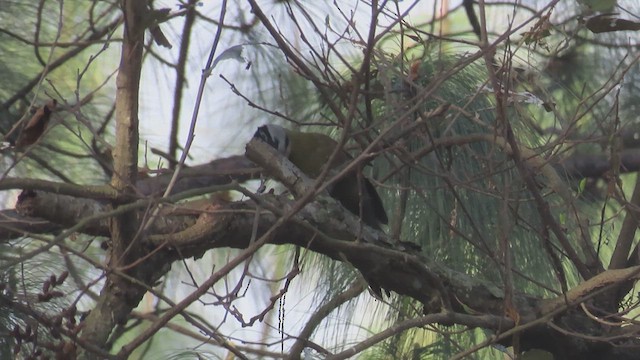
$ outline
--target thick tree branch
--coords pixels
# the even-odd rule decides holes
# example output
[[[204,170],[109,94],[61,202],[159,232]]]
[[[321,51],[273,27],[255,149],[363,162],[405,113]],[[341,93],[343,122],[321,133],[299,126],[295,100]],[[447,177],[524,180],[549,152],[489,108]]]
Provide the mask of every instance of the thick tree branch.
[[[335,260],[349,263],[385,288],[416,299],[425,305],[425,311],[438,313],[445,309],[463,313],[468,309],[502,318],[504,301],[503,291],[491,284],[448,269],[409,248],[395,247],[385,235],[367,228],[360,233],[357,218],[343,208],[332,198],[314,191],[315,184],[269,147],[263,148],[259,143],[256,153],[265,161],[270,173],[291,187],[298,196],[309,195],[308,204],[295,213],[267,242],[275,244],[295,244],[328,256]],[[167,213],[165,218],[174,218],[165,227],[162,222],[150,230],[152,235],[140,245],[146,248],[165,248],[159,255],[148,259],[142,267],[156,267],[160,263],[168,264],[182,257],[199,256],[208,249],[223,247],[244,248],[250,245],[251,232],[255,219],[256,200],[264,213],[259,217],[258,235],[262,234],[276,222],[277,216],[290,212],[301,203],[289,201],[286,196],[276,197],[271,195],[253,196],[255,200],[229,204],[219,203],[197,208],[190,213],[179,215]],[[563,312],[599,290],[616,282],[629,280],[629,275],[621,277],[613,273],[606,272],[593,278],[585,285],[570,290],[567,295],[572,301],[566,302],[564,297],[553,300],[545,300],[521,294],[514,294],[514,303],[519,312],[521,323],[533,321],[550,312]],[[40,210],[30,214],[46,215],[55,222],[67,219],[69,225],[94,211],[109,212],[106,204],[90,200],[84,200],[48,193],[36,193],[34,197],[28,198],[30,210]],[[255,165],[242,157],[233,157],[209,164],[210,170],[215,171],[215,164],[221,164],[222,174],[213,181],[223,182],[235,177],[239,168],[241,176],[255,176]],[[108,235],[107,221],[85,230]],[[144,179],[146,189],[161,188],[162,180]],[[196,166],[193,179],[207,179]],[[131,212],[137,207],[140,214],[144,212],[143,199],[139,205],[131,204]],[[493,330],[502,331],[510,327],[502,324]],[[155,270],[160,277],[165,272]],[[542,330],[531,330],[532,335]],[[70,213],[73,208],[82,210]],[[236,169],[232,164],[242,164]],[[168,173],[157,178],[169,177]],[[357,243],[350,239],[362,239]],[[54,208],[46,213],[45,208]],[[58,203],[67,205],[50,206]],[[524,332],[523,344],[527,338]],[[269,209],[275,216],[264,210]],[[167,201],[175,201],[171,196]],[[185,229],[176,233],[176,229]]]
[[[13,178],[8,178],[0,179],[0,190],[18,189],[27,190],[39,190],[57,194],[61,194],[73,196],[81,198],[106,199],[116,199],[118,195],[113,189],[105,185],[92,186],[88,185],[78,185],[66,183],[35,179]]]
[[[465,312],[469,309],[485,314],[502,317],[504,303],[503,290],[489,283],[451,270],[410,249],[394,248],[384,234],[372,231],[356,232],[358,219],[327,196],[321,195],[301,209],[277,231],[267,242],[275,244],[294,244],[325,255],[335,260],[349,263],[385,288],[421,301],[429,312],[441,312],[444,296],[454,312]],[[256,208],[254,200],[218,206],[204,213],[192,228],[201,227],[200,235],[186,245],[167,243],[165,239],[153,235],[148,238],[154,243],[151,248],[170,245],[157,259],[150,259],[143,266],[156,267],[159,262],[170,263],[180,258],[194,256],[199,258],[205,250],[222,247],[247,248],[251,243],[251,230],[256,219],[253,213]],[[533,321],[550,312],[562,312],[605,286],[628,279],[627,272],[620,274],[606,272],[591,279],[586,285],[571,289],[567,295],[572,301],[565,303],[564,297],[553,300],[545,300],[518,293],[514,294],[514,303],[521,317],[521,324]],[[261,204],[261,209],[279,209],[283,213],[291,212],[295,204],[285,196],[278,197],[266,194],[256,198]],[[263,211],[258,224],[258,236],[265,233],[276,221],[278,217]],[[494,331],[504,331],[510,327],[502,323]],[[194,224],[195,215],[188,215],[190,224]],[[525,330],[537,335],[542,330]],[[357,237],[362,239],[358,242],[351,241]],[[527,338],[524,332],[523,344]]]
[[[111,185],[121,195],[133,194],[137,176],[138,142],[138,124],[139,86],[142,64],[145,24],[144,20],[149,10],[146,1],[122,0],[122,7],[124,18],[124,32],[121,57],[116,83],[117,87],[115,112],[116,122],[116,143],[113,153],[114,170]],[[101,347],[105,346],[115,325],[124,323],[132,308],[136,306],[146,290],[115,274],[107,274],[107,279],[96,305],[84,322],[81,338]],[[135,218],[127,214],[121,214],[111,218],[110,223],[111,242],[109,267],[119,269],[137,261],[146,250],[140,246],[134,246],[133,241],[141,239],[137,229],[138,223]],[[148,271],[134,268],[127,272],[135,278],[147,283],[150,279]],[[87,353],[83,353],[80,358],[90,358]]]

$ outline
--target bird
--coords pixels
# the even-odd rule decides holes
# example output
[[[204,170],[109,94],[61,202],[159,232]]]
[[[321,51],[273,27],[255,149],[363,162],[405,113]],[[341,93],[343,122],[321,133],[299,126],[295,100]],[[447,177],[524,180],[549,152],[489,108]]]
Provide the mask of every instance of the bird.
[[[270,145],[289,160],[304,173],[311,178],[317,178],[321,173],[338,145],[336,141],[326,134],[311,132],[294,131],[275,124],[268,124],[259,127],[256,131],[254,137]],[[336,181],[329,189],[329,195],[335,199],[350,212],[360,217],[365,224],[377,230],[381,230],[383,225],[388,223],[388,218],[382,200],[372,183],[355,168]],[[346,152],[340,151],[331,165],[336,168],[346,164],[351,158]]]

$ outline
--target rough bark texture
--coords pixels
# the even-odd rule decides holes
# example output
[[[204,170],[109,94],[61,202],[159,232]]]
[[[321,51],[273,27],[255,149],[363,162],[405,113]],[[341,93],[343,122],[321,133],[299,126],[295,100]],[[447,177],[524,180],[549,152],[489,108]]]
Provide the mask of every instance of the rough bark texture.
[[[123,0],[122,5],[125,21],[120,65],[116,81],[116,143],[113,153],[114,171],[111,184],[123,200],[133,195],[137,176],[138,142],[138,108],[139,102],[138,98],[145,30],[144,17],[149,10],[146,1]],[[146,291],[140,284],[132,282],[119,274],[108,272],[105,284],[101,292],[98,302],[85,321],[81,336],[82,339],[102,347],[106,344],[112,331],[116,325],[125,323],[128,315],[138,303]],[[153,280],[150,276],[153,272],[134,264],[145,252],[145,248],[133,242],[142,242],[144,234],[139,231],[139,223],[127,212],[110,217],[110,237],[111,243],[108,267],[113,270],[120,269],[144,284],[149,284]],[[81,358],[92,358],[88,353],[82,352]],[[115,208],[122,204],[118,201],[112,203]]]
[[[347,262],[384,288],[420,301],[426,314],[442,314],[436,319],[445,325],[457,323],[492,330],[498,334],[497,341],[509,345],[513,334],[517,334],[522,351],[531,348],[545,349],[560,358],[605,359],[609,358],[632,359],[637,345],[631,340],[616,340],[620,336],[636,330],[630,327],[605,326],[600,322],[589,317],[581,308],[581,304],[593,304],[597,295],[622,283],[637,279],[640,272],[638,267],[606,271],[569,290],[565,296],[547,299],[516,293],[512,300],[519,317],[518,322],[504,315],[504,291],[496,285],[452,270],[432,260],[413,247],[395,243],[383,233],[368,229],[360,230],[357,219],[331,198],[321,193],[282,225],[268,241],[272,244],[294,244],[325,255],[337,261]],[[145,284],[150,284],[168,271],[172,262],[188,257],[199,258],[206,250],[225,247],[242,249],[250,247],[257,203],[261,209],[256,235],[261,236],[277,221],[278,216],[301,204],[286,197],[266,194],[249,201],[230,203],[212,201],[207,205],[221,212],[167,213],[162,216],[173,220],[159,223],[136,246],[149,256],[132,270],[125,273],[132,277],[119,283],[108,283],[104,291],[111,295],[102,297],[92,314],[85,322],[92,321],[91,316],[103,320],[102,326],[112,327],[127,317],[145,290]],[[106,204],[91,200],[80,201],[67,196],[31,191],[29,196],[24,196],[17,207],[29,210],[28,214],[55,222],[65,218],[65,226],[78,223],[95,211],[96,221],[86,221],[76,230],[109,237],[111,229],[107,221],[110,209]],[[313,191],[313,183],[284,160],[260,149],[257,153],[282,172],[278,177],[289,178],[301,194]],[[146,207],[141,205],[130,212],[140,214],[129,218],[138,226]],[[51,213],[47,204],[62,202],[68,205],[58,207]],[[235,161],[241,169],[251,162]],[[82,338],[98,345],[94,338]],[[244,171],[238,171],[240,177],[246,176]],[[469,309],[478,314],[470,316]],[[609,343],[601,339],[613,338]]]

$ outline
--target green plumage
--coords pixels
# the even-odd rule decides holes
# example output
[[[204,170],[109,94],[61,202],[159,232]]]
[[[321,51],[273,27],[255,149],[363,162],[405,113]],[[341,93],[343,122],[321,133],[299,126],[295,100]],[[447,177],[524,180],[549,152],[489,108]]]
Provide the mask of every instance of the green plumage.
[[[338,143],[330,137],[324,134],[318,133],[295,132],[287,129],[286,132],[290,142],[290,149],[289,160],[294,164],[308,176],[312,178],[318,177],[327,163],[331,155],[338,145]],[[345,163],[348,159],[347,153],[342,152],[338,153],[333,165],[335,167]]]
[[[292,131],[277,125],[269,124],[258,128],[254,136],[272,146],[284,155],[288,157],[290,161],[309,177],[316,178],[321,174],[327,165],[333,153],[338,147],[338,143],[330,137],[322,133],[300,132]],[[360,168],[355,168],[336,181],[329,188],[329,194],[350,211],[361,218],[364,223],[376,229],[381,229],[381,224],[387,224],[388,219],[381,200],[377,192],[371,182],[363,176]],[[351,158],[345,151],[339,151],[330,166],[336,170],[347,163]],[[329,173],[329,179],[332,175],[336,173]]]
[[[258,128],[253,137],[261,140],[273,147],[286,157],[297,167],[309,177],[316,178],[323,172],[334,151],[338,148],[338,143],[330,137],[321,133],[299,132],[288,130],[278,125],[268,124]],[[388,220],[383,204],[374,186],[362,173],[359,166],[345,174],[328,188],[329,194],[343,205],[348,210],[361,218],[362,222],[373,228],[381,230],[381,224],[387,224]],[[347,164],[351,158],[348,153],[340,150],[331,164],[332,169],[339,170],[342,166]],[[376,297],[382,300],[382,290],[380,286],[363,272],[364,276]],[[332,178],[336,173],[332,171],[328,175],[327,179]]]
[[[330,195],[340,202],[343,206],[353,213],[360,216],[363,221],[370,226],[380,230],[380,224],[386,224],[388,220],[383,204],[376,190],[369,180],[364,177],[358,167],[334,183],[329,190]],[[321,174],[339,144],[330,137],[322,133],[297,132],[286,130],[290,146],[289,158],[293,164],[310,177],[315,178]],[[338,168],[348,162],[351,158],[346,152],[340,151],[331,165],[333,169]]]

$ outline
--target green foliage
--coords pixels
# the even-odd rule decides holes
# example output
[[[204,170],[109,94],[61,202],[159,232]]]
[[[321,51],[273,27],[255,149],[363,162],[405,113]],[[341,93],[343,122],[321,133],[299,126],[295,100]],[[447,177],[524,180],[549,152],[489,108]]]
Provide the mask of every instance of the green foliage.
[[[374,63],[379,64],[372,88],[383,89],[384,96],[376,96],[373,101],[373,119],[366,119],[367,106],[361,103],[353,126],[369,130],[372,138],[385,131],[390,139],[400,136],[426,113],[446,104],[461,111],[451,110],[439,117],[430,118],[400,141],[383,143],[390,156],[378,156],[369,172],[386,185],[379,188],[392,222],[402,220],[401,240],[420,244],[425,255],[435,259],[454,269],[503,284],[504,261],[500,254],[501,239],[509,243],[512,265],[520,275],[514,275],[514,290],[534,294],[545,294],[546,290],[530,281],[533,273],[537,282],[548,287],[558,289],[557,276],[542,248],[539,230],[540,221],[531,198],[511,160],[499,146],[485,141],[465,141],[446,146],[431,146],[444,138],[462,138],[476,134],[495,134],[499,131],[495,116],[495,107],[489,90],[482,89],[487,68],[476,62],[459,67],[470,60],[462,56],[437,54],[425,56],[406,71],[415,73],[406,76],[390,58],[375,58]],[[440,337],[428,330],[414,329],[398,335],[364,356],[368,358],[442,358],[442,354],[460,351],[455,346],[469,346],[485,339],[485,333],[476,332]],[[392,302],[397,309],[388,320],[392,322],[421,315],[421,306],[410,300],[393,297]],[[331,290],[340,278],[338,289],[345,287],[344,265],[329,262],[319,267]],[[515,115],[511,120],[516,133],[522,135],[525,143],[536,144],[538,140],[525,130],[526,124]],[[326,107],[323,113],[308,121],[334,123]],[[404,212],[396,212],[403,196],[407,197]],[[318,127],[313,129],[328,130],[338,136],[336,127]],[[413,155],[417,162],[407,162]],[[570,278],[573,269],[567,268]]]
[[[113,101],[100,91],[109,74],[101,70],[114,69],[113,57],[90,62],[90,57],[104,51],[104,43],[98,43],[87,47],[80,38],[89,34],[86,30],[88,12],[94,11],[105,16],[94,18],[93,26],[99,28],[112,19],[106,9],[115,9],[107,2],[66,2],[62,7],[60,2],[29,3],[5,0],[0,7],[0,22],[4,31],[0,33],[0,77],[4,80],[0,92],[0,135],[7,135],[15,125],[15,130],[5,140],[15,140],[20,130],[19,121],[28,122],[34,111],[52,98],[58,99],[59,109],[53,115],[47,130],[34,146],[18,151],[10,148],[3,150],[1,166],[4,176],[25,176],[77,183],[104,183],[105,177],[96,164],[91,143],[104,121],[104,115]],[[43,239],[22,238],[3,242],[0,246],[0,283],[3,287],[1,293],[7,302],[0,305],[0,358],[14,358],[12,345],[16,337],[10,334],[16,325],[23,331],[28,324],[38,335],[39,346],[51,340],[47,327],[38,324],[35,314],[52,318],[61,314],[73,301],[70,279],[54,289],[63,294],[47,300],[38,299],[38,294],[43,293],[43,285],[52,274],[60,275],[65,269],[73,272],[76,280],[83,279],[88,268],[86,263],[77,264],[54,249],[43,249]],[[74,247],[88,255],[103,256],[104,250],[94,255],[88,247],[98,242],[77,234],[78,243],[59,243],[60,247],[68,249]],[[80,100],[93,92],[89,103],[70,112],[69,107],[77,105]],[[19,356],[27,357],[32,345],[25,339]],[[85,50],[65,58],[64,66],[56,66],[55,62],[78,48]],[[83,69],[89,69],[90,76],[82,76]],[[20,311],[20,306],[24,306],[31,311]],[[19,306],[11,306],[10,301]]]
[[[494,106],[487,90],[482,90],[482,81],[487,69],[474,62],[449,77],[448,72],[468,59],[451,55],[426,57],[419,66],[420,70],[412,90],[416,98],[396,96],[384,103],[380,110],[384,122],[381,127],[390,126],[397,121],[405,121],[401,126],[409,126],[422,114],[446,103],[465,111],[450,111],[442,118],[426,119],[426,124],[406,141],[406,151],[413,155],[422,152],[417,164],[396,172],[401,163],[383,160],[375,163],[383,179],[393,173],[391,183],[400,184],[410,188],[403,226],[402,238],[421,245],[425,253],[460,271],[500,281],[503,267],[498,256],[501,236],[511,243],[514,267],[526,274],[536,269],[551,268],[545,256],[539,253],[540,239],[533,229],[538,225],[530,198],[504,149],[486,142],[472,141],[451,146],[441,146],[430,152],[430,145],[439,140],[477,134],[492,134],[499,132],[495,117]],[[399,189],[387,194],[388,208],[395,208],[394,199],[400,198],[404,190]],[[526,279],[516,278],[518,290],[536,291]],[[541,273],[539,279],[551,287],[555,280],[552,272]],[[394,113],[407,120],[389,115]],[[413,115],[405,109],[415,109]],[[441,84],[443,75],[447,77]],[[407,157],[402,153],[398,157]]]

